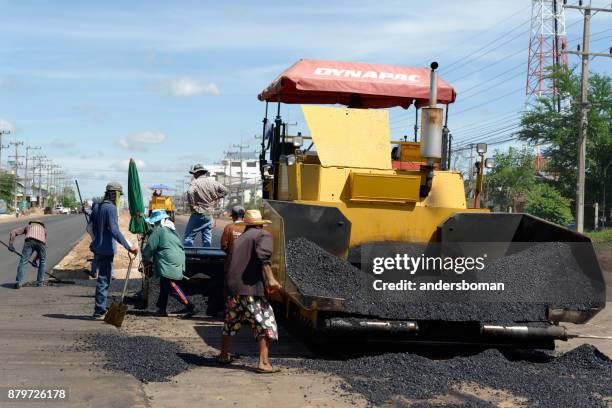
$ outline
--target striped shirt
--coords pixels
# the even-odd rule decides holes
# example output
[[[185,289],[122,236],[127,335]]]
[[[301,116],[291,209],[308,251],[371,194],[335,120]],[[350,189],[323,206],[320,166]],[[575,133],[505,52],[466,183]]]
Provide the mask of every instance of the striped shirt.
[[[10,236],[9,243],[12,245],[16,237],[17,236],[25,234],[25,239],[34,239],[45,244],[47,240],[47,232],[44,226],[40,224],[36,223],[31,223],[24,227],[14,229],[10,232]]]

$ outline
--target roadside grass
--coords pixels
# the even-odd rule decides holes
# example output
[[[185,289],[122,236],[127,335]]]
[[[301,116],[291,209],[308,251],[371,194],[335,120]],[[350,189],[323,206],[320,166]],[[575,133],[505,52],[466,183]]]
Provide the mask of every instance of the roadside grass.
[[[588,232],[584,235],[587,235],[593,242],[598,243],[612,243],[612,228],[607,228],[605,229],[600,231],[592,232]]]

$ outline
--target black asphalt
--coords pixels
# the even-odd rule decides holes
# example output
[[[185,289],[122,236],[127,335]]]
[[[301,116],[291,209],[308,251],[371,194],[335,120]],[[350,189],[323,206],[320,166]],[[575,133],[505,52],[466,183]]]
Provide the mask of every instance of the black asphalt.
[[[50,271],[79,241],[85,232],[85,220],[83,215],[54,215],[40,218],[45,224],[48,232],[47,253],[47,270]],[[0,283],[10,283],[14,282],[19,258],[14,254],[10,253],[3,245],[0,249]],[[23,219],[14,221],[0,223],[0,240],[8,243],[10,230],[20,226],[26,225],[30,219]],[[23,245],[24,237],[20,235],[15,242],[15,246],[18,251],[21,251]],[[35,279],[35,269],[30,266],[26,277],[26,281]]]

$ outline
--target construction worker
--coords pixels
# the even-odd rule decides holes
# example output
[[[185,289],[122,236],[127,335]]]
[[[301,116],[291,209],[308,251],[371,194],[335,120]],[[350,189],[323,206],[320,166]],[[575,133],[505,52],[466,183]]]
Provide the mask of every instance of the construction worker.
[[[245,229],[242,235],[235,240],[232,249],[232,256],[230,265],[226,275],[226,283],[228,294],[226,301],[226,315],[224,323],[222,339],[222,349],[218,359],[219,364],[230,364],[233,360],[229,352],[231,337],[237,333],[241,326],[241,322],[246,321],[250,322],[259,347],[259,360],[256,369],[257,373],[272,373],[277,371],[271,365],[268,358],[269,343],[278,339],[278,330],[273,310],[265,295],[281,289],[280,283],[274,278],[271,267],[271,259],[273,248],[273,242],[272,235],[263,229],[263,225],[271,223],[267,220],[263,220],[259,210],[250,210],[245,213],[244,221]]]
[[[25,235],[25,239],[21,255],[21,259],[18,266],[14,289],[18,289],[22,286],[25,273],[26,266],[33,252],[37,254],[34,263],[38,262],[38,269],[36,286],[44,286],[44,281],[46,254],[47,231],[43,222],[36,220],[29,222],[27,226],[14,229],[10,232],[9,243],[9,250],[15,252],[14,242],[16,237],[20,235]]]
[[[215,202],[228,194],[228,189],[224,186],[213,179],[208,177],[208,171],[200,164],[195,164],[189,172],[193,175],[193,179],[187,191],[187,198],[191,211],[191,215],[185,229],[183,241],[185,247],[193,247],[198,233],[201,233],[203,247],[210,247],[212,239],[213,215]]]
[[[107,297],[112,275],[112,264],[116,250],[116,246],[115,241],[118,241],[126,250],[135,255],[139,252],[136,245],[132,246],[125,238],[119,229],[117,208],[120,202],[120,197],[123,191],[120,183],[112,181],[107,184],[103,202],[98,205],[93,214],[94,223],[92,227],[93,239],[90,249],[93,251],[98,275],[95,298],[95,308],[93,317],[97,319],[103,319],[107,309]]]
[[[157,302],[158,314],[163,317],[168,317],[167,308],[168,298],[172,288],[174,288],[180,302],[186,305],[184,318],[188,318],[197,312],[194,305],[187,297],[177,284],[176,281],[182,280],[185,270],[185,255],[181,241],[176,232],[175,224],[169,220],[169,216],[164,209],[157,209],[152,212],[150,217],[145,220],[155,227],[147,239],[147,243],[143,249],[142,256],[144,261],[149,262],[153,262],[153,271],[155,276],[160,278],[160,292]]]

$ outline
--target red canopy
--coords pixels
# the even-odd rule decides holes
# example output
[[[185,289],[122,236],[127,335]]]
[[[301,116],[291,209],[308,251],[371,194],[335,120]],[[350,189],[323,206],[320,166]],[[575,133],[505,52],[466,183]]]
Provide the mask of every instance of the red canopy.
[[[413,102],[418,106],[426,106],[429,102],[430,69],[375,64],[302,59],[286,70],[257,96],[260,101],[312,104],[337,104],[366,108],[387,108],[399,106],[407,109]],[[438,76],[438,103],[447,104],[455,101],[456,93],[450,85]]]

